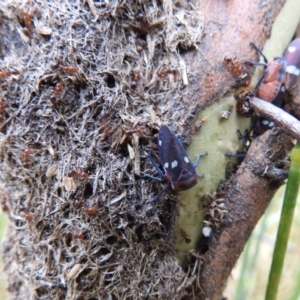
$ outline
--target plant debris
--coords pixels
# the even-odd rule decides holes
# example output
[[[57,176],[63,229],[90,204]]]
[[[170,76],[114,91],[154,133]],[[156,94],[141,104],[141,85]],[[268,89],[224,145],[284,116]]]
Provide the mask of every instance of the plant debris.
[[[196,47],[202,34],[203,17],[189,1],[107,1],[103,2],[83,1],[37,1],[17,5],[9,1],[0,8],[2,42],[0,46],[1,63],[0,122],[0,174],[1,192],[6,192],[3,202],[9,217],[8,232],[2,249],[5,273],[9,274],[8,289],[11,298],[36,299],[139,299],[147,298],[181,299],[194,277],[188,279],[174,258],[174,221],[177,211],[175,201],[160,202],[155,206],[148,201],[160,187],[138,179],[134,174],[145,171],[145,158],[141,163],[137,149],[141,146],[151,153],[156,152],[156,128],[162,123],[180,124],[180,91],[188,82],[186,70],[178,50]]]

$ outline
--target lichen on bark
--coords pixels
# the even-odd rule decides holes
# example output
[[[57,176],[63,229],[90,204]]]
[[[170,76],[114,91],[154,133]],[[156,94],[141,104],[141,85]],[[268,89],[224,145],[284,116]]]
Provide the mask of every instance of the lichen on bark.
[[[156,145],[155,134],[160,123],[172,124],[173,131],[182,120],[177,112],[180,107],[180,91],[184,85],[182,79],[186,71],[178,51],[193,47],[200,41],[203,19],[202,15],[189,2],[157,1],[94,2],[70,1],[37,1],[18,3],[7,3],[0,8],[1,22],[1,70],[9,72],[2,75],[1,104],[3,109],[0,127],[1,192],[7,195],[9,224],[3,248],[5,271],[8,275],[8,290],[11,298],[62,299],[98,298],[102,299],[123,298],[141,299],[146,297],[179,298],[186,294],[185,289],[192,283],[174,259],[174,220],[176,213],[175,196],[154,206],[149,201],[155,192],[149,183],[138,179],[137,175],[148,170],[145,158],[140,158],[139,146],[152,153]],[[128,153],[129,146],[133,150],[131,158]]]

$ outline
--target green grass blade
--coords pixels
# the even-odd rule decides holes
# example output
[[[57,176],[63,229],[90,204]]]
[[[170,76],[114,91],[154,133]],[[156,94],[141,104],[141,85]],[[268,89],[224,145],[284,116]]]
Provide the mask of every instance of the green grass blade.
[[[300,144],[298,141],[296,145],[293,149],[291,155],[291,162],[285,194],[282,209],[281,215],[276,241],[270,273],[266,293],[265,300],[274,300],[276,299],[282,270],[288,241],[296,203],[299,188],[300,178]]]

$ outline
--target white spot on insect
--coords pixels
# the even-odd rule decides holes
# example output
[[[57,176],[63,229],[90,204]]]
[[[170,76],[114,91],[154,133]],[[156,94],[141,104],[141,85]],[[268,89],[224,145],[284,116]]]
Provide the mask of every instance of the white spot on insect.
[[[270,123],[270,121],[264,119],[263,121],[262,119],[262,124],[266,126],[268,126]]]
[[[175,159],[171,164],[172,169],[178,166],[178,163]]]
[[[211,235],[212,229],[212,228],[208,226],[204,226],[206,227],[203,227],[202,232],[205,237],[209,237]]]
[[[185,155],[184,160],[187,164],[188,163],[190,162],[188,157],[186,156]]]
[[[290,46],[288,49],[288,52],[292,53],[296,51],[298,49],[294,46]]]
[[[263,125],[269,127],[269,128],[273,128],[275,125],[275,123],[271,121],[267,120],[263,120],[262,123]]]
[[[300,74],[300,69],[298,68],[294,65],[291,65],[286,67],[286,72],[290,74],[292,74],[296,76],[299,76]]]
[[[162,144],[162,141],[160,139],[159,141],[159,146],[163,145]]]
[[[166,170],[169,166],[169,163],[167,161],[164,165],[164,167]]]

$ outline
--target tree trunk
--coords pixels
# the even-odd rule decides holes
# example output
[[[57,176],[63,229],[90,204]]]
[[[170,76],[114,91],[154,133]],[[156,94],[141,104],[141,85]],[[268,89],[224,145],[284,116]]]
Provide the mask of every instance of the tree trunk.
[[[1,203],[8,216],[9,222],[2,252],[8,281],[8,296],[13,299],[195,299],[206,298],[219,299],[227,279],[252,230],[282,180],[280,176],[265,176],[265,167],[284,173],[275,162],[285,159],[292,146],[288,137],[279,130],[274,130],[255,142],[236,174],[225,184],[224,197],[228,212],[221,221],[207,252],[201,252],[198,233],[190,240],[175,225],[185,206],[176,201],[178,195],[170,191],[155,203],[149,202],[162,188],[161,184],[138,178],[141,173],[150,173],[157,176],[139,148],[143,148],[157,159],[157,132],[161,124],[168,124],[173,131],[183,136],[183,142],[188,143],[195,137],[199,122],[195,122],[199,112],[229,92],[247,88],[254,68],[244,66],[244,60],[255,60],[255,53],[248,42],[255,42],[260,48],[270,33],[273,22],[285,1],[269,1],[265,6],[259,1],[204,1],[200,4],[187,1],[69,1],[37,1],[20,4],[7,3],[0,7],[1,25],[0,53],[2,58],[0,78],[2,86],[0,101],[0,174]],[[204,159],[208,167],[204,170],[205,178],[224,173],[224,162],[220,171],[208,166],[216,158],[210,153]],[[210,138],[221,129],[215,126],[202,142],[216,148]],[[237,128],[232,125],[227,130],[234,139]],[[187,245],[184,253],[179,251],[181,242]],[[202,225],[198,218],[198,232],[201,232]],[[212,187],[200,193],[214,192]],[[197,194],[198,211],[202,208]],[[220,157],[225,162],[224,153]]]

